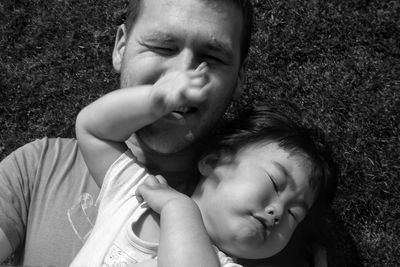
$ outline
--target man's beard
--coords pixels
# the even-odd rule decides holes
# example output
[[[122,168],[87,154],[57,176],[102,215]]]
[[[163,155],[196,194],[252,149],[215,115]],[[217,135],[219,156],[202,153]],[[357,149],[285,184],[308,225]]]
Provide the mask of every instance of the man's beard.
[[[150,125],[138,130],[136,133],[136,135],[141,144],[151,151],[163,154],[170,154],[179,152],[185,149],[191,145],[194,141],[192,137],[189,132],[185,135],[181,133],[174,133],[168,129],[164,129],[155,125]]]

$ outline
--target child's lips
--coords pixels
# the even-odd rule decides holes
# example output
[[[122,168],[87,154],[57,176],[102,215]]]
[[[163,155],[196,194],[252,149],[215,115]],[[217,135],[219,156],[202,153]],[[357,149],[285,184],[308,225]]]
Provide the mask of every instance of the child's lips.
[[[260,227],[261,231],[261,234],[263,238],[263,240],[267,240],[266,239],[270,233],[269,227],[268,227],[264,218],[258,216],[254,216],[254,217],[258,223]]]

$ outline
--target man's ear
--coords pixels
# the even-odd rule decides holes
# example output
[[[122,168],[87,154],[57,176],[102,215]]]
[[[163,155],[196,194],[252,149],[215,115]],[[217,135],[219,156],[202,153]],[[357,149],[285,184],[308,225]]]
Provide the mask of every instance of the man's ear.
[[[207,154],[207,155],[201,158],[198,164],[198,169],[202,176],[205,177],[209,176],[212,172],[216,166],[218,162],[219,158],[219,156],[214,153],[210,153],[212,154]]]
[[[246,73],[248,62],[248,57],[246,57],[241,64],[240,68],[239,69],[237,82],[235,90],[233,94],[233,100],[237,100],[241,95],[243,90],[243,86],[245,82],[246,78]]]
[[[124,52],[128,38],[126,29],[125,24],[121,24],[123,25],[120,25],[117,31],[112,58],[114,70],[118,73],[120,73],[122,61],[124,53]]]

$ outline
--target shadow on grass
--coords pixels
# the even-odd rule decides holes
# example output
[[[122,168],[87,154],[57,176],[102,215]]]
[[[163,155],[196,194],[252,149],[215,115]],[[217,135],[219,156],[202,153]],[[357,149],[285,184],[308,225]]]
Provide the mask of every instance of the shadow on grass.
[[[326,242],[327,246],[329,267],[361,267],[363,266],[361,254],[356,242],[355,242],[354,238],[349,231],[349,227],[345,225],[345,222],[341,220],[337,214],[334,214],[329,224],[327,233],[327,237],[328,242]]]

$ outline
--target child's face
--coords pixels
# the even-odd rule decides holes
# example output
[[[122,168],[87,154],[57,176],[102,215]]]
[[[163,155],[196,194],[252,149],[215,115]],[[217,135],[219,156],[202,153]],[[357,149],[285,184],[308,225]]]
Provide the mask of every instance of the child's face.
[[[314,201],[315,193],[310,186],[309,180],[311,164],[303,155],[293,155],[281,148],[275,143],[252,145],[240,150],[233,160],[225,164],[218,164],[213,170],[205,158],[199,163],[200,170],[206,177],[197,188],[193,198],[201,210],[204,222],[208,232],[214,244],[227,253],[238,257],[252,259],[269,257],[282,250],[289,240],[299,222],[303,220]]]

